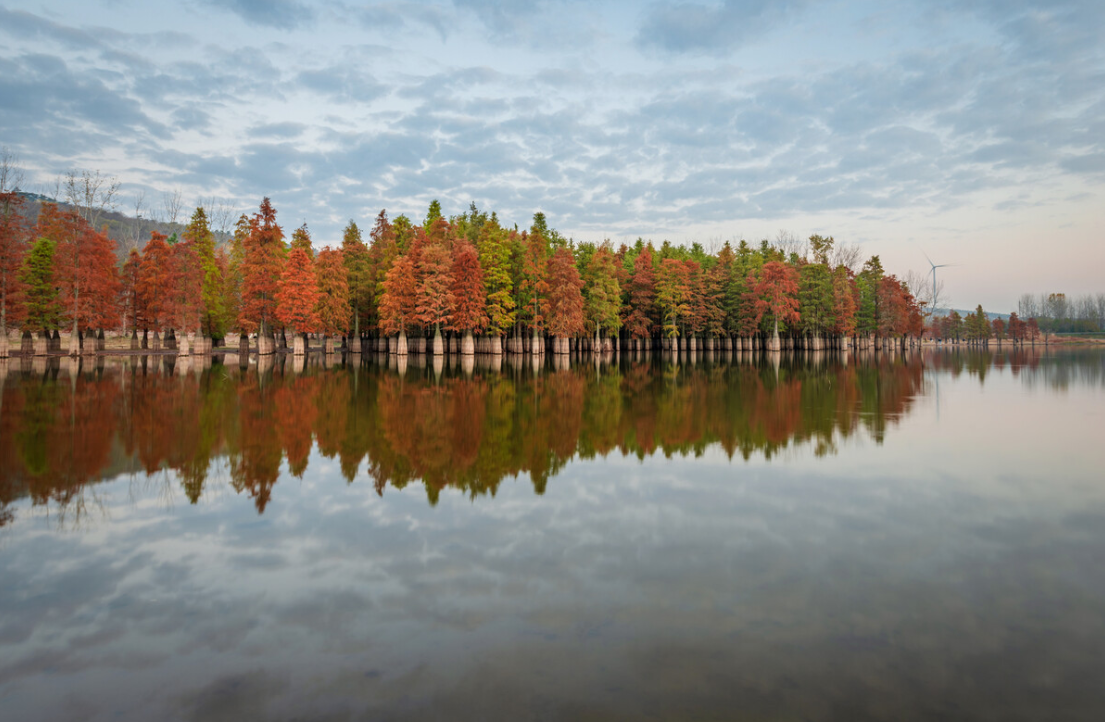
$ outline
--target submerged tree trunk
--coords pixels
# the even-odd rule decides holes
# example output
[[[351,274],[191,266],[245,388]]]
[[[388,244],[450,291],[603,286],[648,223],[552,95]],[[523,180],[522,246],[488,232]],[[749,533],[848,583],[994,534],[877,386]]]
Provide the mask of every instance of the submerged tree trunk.
[[[443,338],[440,329],[440,323],[435,323],[434,330],[434,334],[432,342],[432,354],[435,356],[442,356],[445,350]]]
[[[768,346],[768,351],[777,352],[781,350],[781,342],[778,330],[778,319],[776,315],[774,321],[774,325],[772,338],[770,340]]]

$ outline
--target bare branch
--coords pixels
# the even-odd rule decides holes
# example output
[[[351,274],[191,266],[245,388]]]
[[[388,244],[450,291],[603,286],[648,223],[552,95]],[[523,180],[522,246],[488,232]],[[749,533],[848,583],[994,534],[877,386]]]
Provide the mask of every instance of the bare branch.
[[[171,191],[163,192],[162,205],[165,219],[170,224],[176,224],[182,205],[182,191],[179,187]]]
[[[221,235],[228,234],[233,226],[233,222],[237,217],[233,206],[229,200],[221,197],[212,196],[205,199],[201,199],[200,204],[204,209],[209,220],[212,230]]]
[[[138,190],[133,198],[134,232],[132,238],[126,239],[127,251],[132,250],[136,250],[140,247],[144,226],[143,211],[145,203],[145,190]]]
[[[936,309],[941,307],[942,302],[943,282],[937,280],[935,287],[933,283],[932,272],[926,273],[910,269],[901,279],[918,303],[922,306],[925,317],[930,317]]]
[[[0,147],[0,193],[7,193],[19,190],[21,185],[25,182],[25,175],[18,158],[7,146]]]
[[[785,257],[789,258],[792,254],[796,254],[800,258],[806,257],[808,242],[804,239],[800,238],[792,232],[782,229],[777,232],[774,247],[783,253]]]
[[[856,244],[852,243],[837,243],[833,247],[830,257],[830,265],[835,268],[842,266],[847,267],[855,273],[860,265],[860,261],[862,256],[860,247]]]
[[[106,211],[115,211],[120,183],[116,177],[105,176],[98,170],[93,172],[87,171],[80,172],[70,171],[65,176],[63,189],[66,201],[78,209],[81,214],[92,227],[96,227],[102,214]]]

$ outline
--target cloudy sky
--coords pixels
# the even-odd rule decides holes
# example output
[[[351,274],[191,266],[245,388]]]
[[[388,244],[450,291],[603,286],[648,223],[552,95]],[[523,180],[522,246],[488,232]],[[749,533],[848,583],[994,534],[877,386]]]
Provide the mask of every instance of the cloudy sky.
[[[318,246],[335,242],[348,218],[367,226],[380,208],[421,218],[430,199],[439,198],[447,213],[461,213],[471,201],[521,226],[542,209],[554,227],[577,239],[719,241],[823,233],[878,254],[891,272],[927,269],[924,252],[938,263],[960,264],[941,272],[951,304],[1009,311],[1023,291],[1105,292],[1105,2],[777,0],[600,3],[569,0],[467,0],[309,3],[296,0],[194,0],[173,4],[115,0],[0,3],[0,141],[19,157],[37,191],[66,169],[99,169],[123,181],[123,205],[142,188],[149,202],[178,187],[189,206],[210,195],[228,198],[245,211],[270,195],[286,227],[308,222]]]

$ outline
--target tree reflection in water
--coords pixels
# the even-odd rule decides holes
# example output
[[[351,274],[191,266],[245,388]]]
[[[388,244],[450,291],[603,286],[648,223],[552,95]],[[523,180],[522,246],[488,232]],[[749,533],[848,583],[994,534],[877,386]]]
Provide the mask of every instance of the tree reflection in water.
[[[263,514],[282,473],[303,478],[313,447],[323,457],[336,460],[349,483],[366,474],[378,492],[422,482],[432,505],[447,486],[474,496],[494,495],[504,478],[527,474],[539,495],[558,471],[575,458],[588,459],[618,453],[644,460],[656,454],[697,456],[716,446],[731,459],[772,458],[788,448],[806,447],[818,456],[833,453],[838,443],[862,431],[878,443],[924,390],[924,372],[976,374],[982,383],[989,368],[1008,366],[1036,382],[1034,371],[1049,368],[1043,382],[1062,386],[1074,374],[1101,382],[1100,367],[1072,371],[1072,364],[1041,364],[1042,353],[1031,349],[990,353],[928,352],[922,354],[665,357],[575,360],[566,368],[563,359],[534,367],[530,359],[478,360],[474,366],[451,359],[440,370],[416,357],[402,369],[389,369],[386,358],[369,357],[324,365],[322,359],[267,358],[245,368],[232,361],[133,357],[92,364],[65,359],[5,365],[0,424],[0,524],[12,519],[6,505],[26,495],[36,504],[70,504],[89,483],[126,474],[153,476],[169,471],[193,504],[202,496],[218,461],[225,467],[231,488],[250,497]]]

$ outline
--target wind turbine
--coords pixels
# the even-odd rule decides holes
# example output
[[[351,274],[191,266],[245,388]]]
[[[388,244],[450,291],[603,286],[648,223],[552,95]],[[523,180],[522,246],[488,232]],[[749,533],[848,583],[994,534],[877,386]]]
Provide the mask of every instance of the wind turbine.
[[[934,264],[924,251],[922,249],[922,252],[926,259],[930,263],[931,269],[930,273],[931,273],[933,280],[932,312],[935,316],[937,295],[936,272],[937,268],[953,266],[957,264]]]

